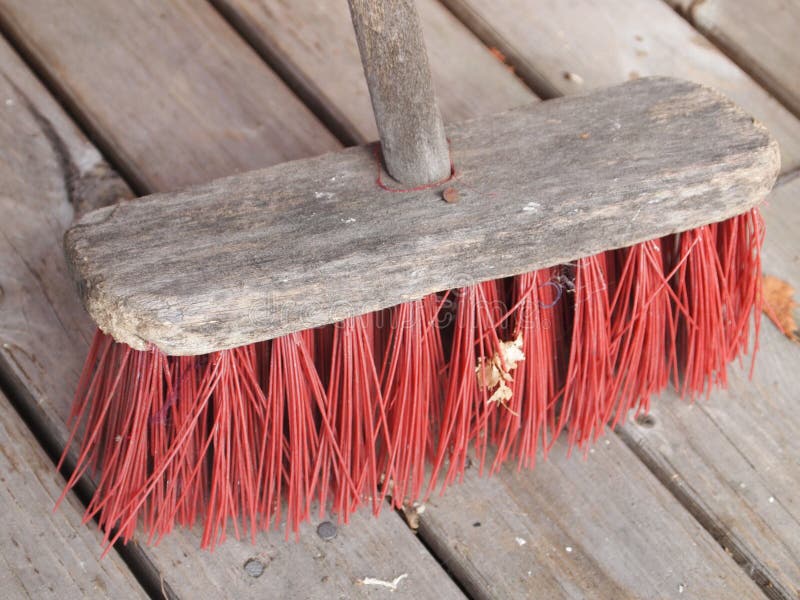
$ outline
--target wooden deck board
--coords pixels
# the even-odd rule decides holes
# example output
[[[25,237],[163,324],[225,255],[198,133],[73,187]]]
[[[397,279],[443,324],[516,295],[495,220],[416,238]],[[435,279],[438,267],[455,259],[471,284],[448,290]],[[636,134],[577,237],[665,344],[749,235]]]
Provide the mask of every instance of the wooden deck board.
[[[599,441],[584,459],[578,452],[569,457],[564,437],[555,445],[546,461],[540,461],[533,471],[516,471],[516,465],[508,464],[494,477],[479,477],[474,467],[467,471],[464,483],[448,489],[444,496],[430,499],[420,517],[420,535],[444,559],[471,595],[477,598],[714,598],[759,597],[758,589],[706,532],[701,525],[690,516],[622,442],[611,434]]]
[[[797,391],[800,386],[800,345],[784,337],[771,322],[764,318],[761,344],[753,380],[748,379],[749,366],[734,368],[728,391],[714,393],[710,399],[690,404],[669,393],[653,402],[652,421],[643,426],[633,423],[623,426],[620,433],[631,447],[749,572],[759,581],[769,585],[768,592],[773,598],[795,598],[800,596],[800,469],[799,415],[797,409]],[[800,179],[796,178],[774,190],[764,211],[767,222],[764,262],[764,272],[779,277],[800,290],[800,245],[796,239],[800,226]]]
[[[608,446],[600,445],[582,470],[579,456],[562,464],[556,455],[536,472],[517,476],[510,470],[494,480],[470,477],[465,485],[451,489],[442,500],[435,500],[423,515],[421,533],[434,548],[439,544],[455,573],[462,573],[466,584],[478,590],[511,590],[511,594],[531,589],[527,574],[526,565],[530,565],[538,589],[552,589],[557,597],[618,591],[622,597],[645,590],[662,590],[665,596],[691,597],[691,593],[708,591],[705,581],[710,569],[723,574],[733,593],[752,598],[758,592],[698,527],[616,439],[610,437]],[[8,252],[16,261],[11,277],[3,282],[6,303],[10,298],[27,321],[3,325],[3,334],[15,336],[3,355],[14,375],[24,381],[33,398],[62,417],[69,402],[64,381],[37,364],[43,358],[58,368],[73,383],[85,349],[85,337],[91,330],[74,299],[70,299],[56,236],[63,224],[51,222],[53,213],[68,221],[70,214],[63,183],[51,183],[62,199],[52,203],[37,221],[30,208],[20,209],[37,227],[20,235],[9,225],[2,233],[17,244]],[[188,533],[167,538],[157,550],[160,567],[168,572],[171,585],[173,572],[187,595],[217,591],[254,597],[271,589],[271,577],[280,578],[313,553],[321,542],[306,528],[304,539],[308,542],[298,557],[270,538],[267,551],[244,544],[228,543],[211,556],[195,553],[196,543]],[[358,585],[357,578],[371,576],[389,579],[409,570],[409,577],[399,588],[422,598],[434,594],[455,595],[453,588],[444,588],[438,575],[419,577],[420,587],[413,587],[414,552],[420,552],[429,561],[421,545],[413,545],[400,554],[410,561],[398,564],[398,570],[386,569],[388,559],[342,557],[331,543],[322,546],[328,558],[325,564],[337,571],[333,586],[308,581],[309,588],[281,588],[300,593],[386,592]],[[648,564],[663,571],[659,577],[651,573],[636,581],[620,570],[626,566],[608,564],[609,548],[620,549],[630,542],[638,550],[625,555],[633,564],[633,572],[644,573]],[[405,539],[388,513],[379,521],[371,521],[365,514],[363,527],[391,546]],[[267,565],[263,576],[255,579],[242,572],[243,562],[254,556]],[[536,521],[528,514],[513,514],[503,508],[521,503],[529,514],[531,504],[548,517]],[[35,251],[35,261],[24,265],[30,237],[38,236],[43,247]],[[160,178],[169,180],[169,170],[179,163],[178,157],[168,156],[160,162]],[[625,498],[627,472],[647,485],[629,484],[637,494]],[[197,162],[191,172],[176,173],[175,177],[206,179]],[[679,560],[679,572],[687,577],[673,578],[663,560]],[[603,523],[601,510],[611,505],[615,509],[616,521]],[[63,328],[67,344],[56,351],[52,337]],[[665,534],[674,550],[662,556],[659,549]],[[541,544],[519,535],[525,544],[515,541],[520,527]],[[473,514],[485,519],[480,528],[464,515]],[[149,132],[168,147],[169,134]],[[513,556],[515,549],[527,549],[534,555]],[[466,509],[468,503],[483,501],[483,508]],[[219,154],[228,152],[226,144],[216,141]],[[383,520],[391,523],[384,534],[378,528]],[[45,283],[39,283],[43,269],[48,269]],[[578,589],[569,587],[574,580],[580,581]],[[587,502],[575,504],[576,494]],[[501,523],[493,531],[488,523]],[[563,544],[563,555],[554,553]],[[581,581],[582,572],[592,574]],[[720,581],[715,574],[707,581]],[[72,100],[83,105],[83,97]]]
[[[101,535],[93,525],[82,525],[83,506],[73,494],[69,494],[57,512],[53,512],[54,503],[60,496],[63,480],[55,473],[51,462],[5,396],[0,393],[0,529],[4,533],[0,539],[0,589],[4,598],[25,598],[48,599],[92,597],[147,598],[146,594],[120,557],[114,551],[103,560],[99,560]]]
[[[569,2],[561,0],[505,0],[490,3],[479,0],[442,0],[489,45],[500,49],[523,78],[548,95],[576,93],[646,75],[667,75],[692,80],[718,89],[766,124],[781,145],[784,173],[800,166],[800,121],[661,0],[628,1],[624,0],[580,0]]]
[[[725,584],[727,593],[753,597],[760,592],[706,532],[681,507],[618,439],[611,437],[585,465],[578,456],[566,461],[564,446],[557,447],[553,459],[533,472],[518,475],[508,468],[498,478],[482,479],[470,473],[466,484],[449,489],[443,498],[430,501],[420,517],[420,535],[474,597],[524,597],[534,592],[543,597],[672,597],[708,597]],[[369,105],[348,102],[338,89],[338,80],[357,80],[361,73],[357,54],[311,52],[325,63],[320,68],[296,55],[304,48],[340,48],[347,45],[351,35],[346,15],[338,18],[334,37],[330,14],[318,14],[314,2],[282,3],[259,0],[236,0],[231,3],[241,15],[266,15],[262,24],[247,34],[263,47],[287,49],[293,70],[308,62],[304,77],[313,78],[318,94],[352,122],[357,122]],[[480,87],[480,76],[490,77],[495,93],[482,104],[477,95],[472,111],[495,112],[506,88],[516,95],[517,80],[496,59],[463,88]],[[449,96],[468,93],[456,85],[438,89],[443,108]],[[302,29],[269,27],[267,17],[278,23],[302,24]],[[441,31],[431,45],[446,42],[445,31]],[[273,52],[270,60],[281,60],[281,54]]]
[[[73,216],[72,202],[96,204],[130,193],[110,171],[97,152],[1,39],[0,109],[12,118],[0,120],[0,189],[0,278],[0,303],[0,370],[49,435],[63,446],[68,435],[64,421],[94,327],[80,306],[64,261],[60,238]],[[389,580],[408,572],[398,589],[400,597],[422,597],[429,593],[444,598],[461,598],[461,592],[397,515],[387,510],[379,520],[361,514],[335,541],[323,543],[308,526],[300,542],[283,542],[283,532],[260,536],[257,544],[230,542],[212,554],[200,551],[196,533],[177,531],[156,547],[145,548],[146,558],[164,579],[164,588],[182,598],[213,597],[259,598],[274,591],[306,597],[373,597],[387,590],[357,583],[366,576]],[[165,181],[164,187],[203,177],[203,169],[196,164],[191,172],[177,149],[169,150],[171,139],[184,140],[175,129],[163,129],[151,143],[163,145],[165,152],[150,156],[151,173],[142,175],[142,181],[158,181],[173,173],[176,181]],[[210,163],[218,153],[237,153],[235,139],[224,136],[203,148]],[[259,578],[250,577],[244,569],[244,562],[255,555],[267,565]],[[308,142],[323,151],[331,137],[316,123]],[[278,122],[292,122],[294,106],[291,102],[280,115],[271,115]],[[146,104],[128,121],[129,125],[146,119],[151,106]],[[124,96],[127,91],[109,78],[106,84]],[[211,95],[201,112],[215,112]],[[280,147],[281,136],[276,134],[269,143]],[[78,61],[73,67],[80,70],[87,61]],[[136,26],[129,19],[120,26]],[[88,53],[95,53],[92,46],[83,46]],[[53,573],[53,584],[61,583]],[[263,111],[271,110],[265,101]],[[99,92],[112,93],[108,87]]]
[[[355,139],[361,142],[373,141],[378,137],[347,3],[322,0],[303,0],[291,2],[268,0],[214,0],[215,4],[226,14],[258,49],[305,90],[305,94],[337,117]],[[438,101],[445,122],[452,122],[501,111],[531,102],[534,98],[524,84],[504,69],[497,68],[497,58],[486,52],[485,46],[436,0],[417,0]]]
[[[800,58],[797,39],[800,34],[800,4],[793,0],[761,0],[757,3],[750,0],[706,0],[699,2],[688,0],[667,0],[668,4],[680,10],[694,26],[721,48],[796,115],[800,117]]]
[[[142,190],[168,191],[217,177],[323,152],[339,147],[335,139],[207,2],[192,0],[159,3],[137,0],[115,3],[84,0],[72,3],[20,0],[11,0],[0,5],[0,20],[19,47],[23,48],[100,144],[100,148]]]

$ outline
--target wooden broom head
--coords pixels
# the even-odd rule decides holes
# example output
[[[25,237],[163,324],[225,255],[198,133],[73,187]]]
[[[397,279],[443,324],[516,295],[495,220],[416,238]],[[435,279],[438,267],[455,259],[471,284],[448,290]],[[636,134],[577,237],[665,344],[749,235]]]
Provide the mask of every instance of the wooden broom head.
[[[667,78],[644,78],[582,96],[561,98],[453,125],[447,131],[455,174],[449,181],[419,189],[398,191],[380,166],[375,145],[358,147],[225,178],[178,193],[158,194],[94,211],[77,222],[65,235],[65,249],[86,308],[101,329],[138,350],[154,345],[169,355],[194,355],[244,345],[417,299],[429,293],[534,270],[715,222],[743,213],[766,197],[779,172],[779,150],[767,130],[727,98],[698,84]],[[458,202],[443,201],[446,188],[458,190]]]

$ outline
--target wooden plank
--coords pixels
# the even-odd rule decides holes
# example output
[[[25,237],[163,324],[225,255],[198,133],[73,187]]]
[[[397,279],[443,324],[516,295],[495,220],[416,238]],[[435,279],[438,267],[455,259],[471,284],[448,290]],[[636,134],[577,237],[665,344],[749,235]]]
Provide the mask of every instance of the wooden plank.
[[[68,433],[64,421],[94,327],[80,305],[63,257],[61,239],[76,206],[103,204],[128,191],[110,171],[97,152],[7,46],[0,40],[0,176],[0,341],[0,376],[56,446],[63,447]],[[349,528],[320,552],[320,540],[307,528],[299,543],[281,541],[282,532],[259,538],[259,546],[232,541],[212,554],[200,552],[196,533],[178,530],[155,547],[143,549],[143,561],[163,579],[154,585],[170,597],[215,597],[260,598],[274,590],[287,590],[286,597],[371,597],[385,590],[357,583],[366,577],[389,579],[408,573],[399,588],[400,597],[424,597],[428,592],[444,598],[461,598],[458,588],[397,516],[388,511],[378,520],[360,514]],[[176,182],[188,175],[179,152],[168,154],[175,171],[158,162],[164,155],[151,157],[153,171],[143,179],[152,180],[174,171]],[[222,135],[218,142],[205,148],[210,161],[237,141]],[[254,556],[267,565],[261,577],[254,578],[244,568],[245,561]],[[292,122],[291,105],[274,119]],[[174,132],[161,130],[159,143],[167,144]],[[132,116],[133,121],[148,120],[146,112]],[[325,146],[326,135],[311,136]],[[199,167],[191,176],[201,178]],[[180,27],[170,34],[180,36]],[[202,110],[213,113],[213,105]]]
[[[58,512],[53,513],[53,507],[65,482],[54,472],[53,465],[5,396],[0,393],[0,527],[3,533],[0,543],[0,587],[5,598],[26,598],[47,599],[95,597],[147,598],[146,594],[120,557],[114,551],[104,560],[98,560],[101,535],[93,526],[82,524],[83,507],[73,493],[67,496]]]
[[[663,75],[684,78],[711,86],[723,92],[766,125],[780,142],[783,168],[786,173],[800,166],[800,122],[728,58],[664,3],[653,0],[633,2],[626,0],[580,0],[569,2],[558,0],[505,0],[489,3],[478,0],[442,0],[489,45],[500,49],[521,76],[543,95],[550,96],[582,92],[594,88],[648,75]]]
[[[757,587],[617,438],[611,435],[598,442],[585,457],[567,455],[566,439],[558,440],[546,461],[539,462],[534,471],[517,472],[509,463],[494,477],[480,477],[475,466],[467,470],[463,483],[428,501],[420,517],[419,533],[474,598],[540,597],[545,598],[755,598],[760,595]]]
[[[287,80],[291,81],[304,99],[329,116],[333,126],[345,132],[348,137],[360,143],[374,140],[378,137],[356,42],[346,3],[321,0],[299,0],[291,2],[268,0],[212,0],[215,4]],[[454,122],[480,115],[490,114],[531,102],[535,97],[509,70],[498,67],[496,58],[437,0],[417,0],[437,98],[444,121]]]
[[[793,0],[762,0],[758,2],[747,0],[704,0],[700,2],[685,0],[666,0],[669,4],[684,14],[694,26],[721,48],[739,65],[798,116],[800,116],[800,58],[797,51],[797,37],[800,30],[800,4]]]
[[[360,147],[219,180],[184,192],[156,196],[95,211],[75,225],[64,240],[69,262],[79,283],[86,308],[104,332],[140,350],[152,344],[171,355],[193,355],[235,347],[385,308],[435,292],[542,268],[732,217],[759,203],[771,188],[778,171],[779,151],[765,129],[721,95],[697,84],[664,78],[641,79],[588,95],[546,102],[449,127],[448,136],[458,175],[445,185],[461,190],[462,199],[455,205],[441,201],[442,187],[391,193],[375,184],[376,160],[371,147]]]
[[[368,511],[360,511],[352,515],[350,523],[339,527],[334,539],[325,541],[317,533],[318,521],[301,525],[298,540],[284,541],[282,531],[275,531],[266,536],[260,536],[255,546],[247,541],[238,543],[232,539],[216,547],[212,554],[205,553],[198,559],[201,531],[176,531],[164,539],[156,550],[158,563],[168,570],[171,583],[184,598],[299,598],[310,600],[328,600],[332,598],[381,598],[388,594],[400,599],[441,598],[445,600],[464,600],[464,596],[449,577],[444,576],[440,565],[392,510],[384,510],[377,519]],[[394,593],[379,584],[370,584],[369,580],[392,581],[401,578]]]
[[[171,190],[216,177],[327,151],[339,147],[335,139],[210,6],[198,0],[181,0],[157,5],[146,0],[98,3],[87,0],[69,3],[21,0],[11,0],[0,5],[0,16],[5,30],[34,62],[77,117],[99,142],[101,150],[142,190]]]
[[[800,345],[787,339],[766,318],[754,378],[748,379],[748,366],[735,370],[727,392],[713,394],[711,400],[688,404],[670,393],[653,404],[651,418],[624,426],[619,433],[630,446],[748,572],[765,587],[767,594],[774,598],[797,598],[800,594],[800,477],[800,442],[797,435],[800,425],[797,407],[797,390],[800,386]],[[774,189],[764,211],[768,229],[764,255],[765,272],[785,280],[796,289],[800,289],[800,245],[796,239],[800,226],[800,177]]]

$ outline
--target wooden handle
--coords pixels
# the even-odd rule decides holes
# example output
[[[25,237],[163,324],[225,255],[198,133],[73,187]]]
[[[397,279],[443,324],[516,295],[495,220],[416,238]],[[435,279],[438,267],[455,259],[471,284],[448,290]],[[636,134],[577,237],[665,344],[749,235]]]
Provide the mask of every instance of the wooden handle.
[[[419,18],[413,0],[349,0],[352,18],[382,146],[383,156],[388,173],[399,182],[409,186],[426,184],[445,179],[450,173],[449,152],[442,121],[435,97]]]

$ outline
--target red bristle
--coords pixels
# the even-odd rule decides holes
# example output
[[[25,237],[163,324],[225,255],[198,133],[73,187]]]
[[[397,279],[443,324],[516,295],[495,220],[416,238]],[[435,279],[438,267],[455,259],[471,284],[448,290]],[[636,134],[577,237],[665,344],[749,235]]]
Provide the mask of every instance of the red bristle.
[[[553,439],[563,430],[567,430],[569,447],[579,446],[584,447],[586,443],[598,439],[605,427],[604,419],[608,409],[608,394],[613,372],[611,353],[609,292],[606,261],[608,256],[604,253],[578,260],[573,271],[564,273],[567,294],[575,296],[572,318],[572,329],[565,383],[560,395],[561,401]]]
[[[149,541],[157,541],[177,523],[188,527],[203,517],[202,546],[211,548],[225,539],[229,524],[237,535],[285,522],[287,536],[309,517],[312,502],[318,501],[322,515],[329,502],[344,522],[368,495],[377,514],[387,494],[396,508],[422,493],[428,461],[434,463],[429,492],[442,474],[445,486],[463,474],[471,444],[483,469],[490,442],[497,447],[491,470],[496,471],[511,454],[521,466],[533,466],[540,447],[547,453],[557,435],[566,429],[570,447],[596,440],[608,423],[616,424],[632,410],[647,410],[651,396],[664,388],[672,371],[682,394],[693,397],[726,382],[726,363],[757,347],[761,301],[760,254],[764,226],[757,209],[728,221],[577,261],[576,266],[552,268],[426,298],[322,328],[204,356],[170,358],[157,351],[137,352],[97,331],[80,378],[70,418],[72,430],[60,467],[78,430],[84,429],[83,442],[64,494],[87,472],[98,474],[96,492],[87,509],[86,520],[96,516],[108,544],[132,538],[140,518]],[[443,337],[449,342],[446,365]]]
[[[386,408],[391,445],[380,449],[379,470],[384,478],[381,493],[382,499],[391,494],[394,507],[402,507],[404,500],[419,497],[424,482],[426,460],[432,455],[436,424],[435,420],[441,395],[444,360],[439,327],[437,321],[439,298],[434,294],[419,300],[399,305],[392,309],[390,338],[381,376],[382,390]]]
[[[724,308],[725,314],[727,349],[726,360],[730,362],[749,351],[752,316],[753,342],[753,355],[756,350],[762,310],[761,249],[764,237],[764,222],[757,207],[748,212],[720,223],[717,230],[717,248],[721,264],[721,271],[727,283],[727,301]]]
[[[563,376],[558,347],[562,329],[563,318],[562,313],[565,296],[562,285],[558,282],[556,269],[544,269],[514,277],[512,301],[513,331],[512,339],[521,338],[524,360],[519,363],[510,384],[512,395],[506,410],[497,412],[493,440],[498,449],[491,470],[495,473],[512,452],[518,461],[518,466],[534,467],[540,442],[545,456],[549,445],[549,431],[548,414],[552,414],[552,407]]]
[[[470,443],[474,443],[482,467],[485,459],[488,440],[489,414],[496,406],[489,401],[498,385],[487,371],[494,369],[501,373],[501,367],[493,367],[495,358],[502,355],[496,328],[502,314],[497,282],[487,282],[458,290],[455,294],[457,305],[442,417],[438,437],[438,448],[431,478],[430,489],[435,485],[446,460],[450,463],[444,474],[442,489],[463,475]],[[505,380],[502,386],[507,387]]]
[[[340,467],[350,474],[355,484],[354,488],[341,482],[334,491],[333,510],[346,522],[350,514],[360,503],[363,496],[370,496],[373,509],[376,514],[380,508],[378,493],[380,484],[377,453],[380,448],[391,454],[391,447],[384,403],[377,369],[374,358],[374,313],[345,320],[336,324],[333,330],[330,382],[328,388],[328,420],[332,424],[343,463]],[[323,487],[328,479],[327,473],[323,478]]]
[[[647,412],[651,395],[661,392],[669,383],[670,361],[668,355],[668,341],[674,337],[675,327],[670,298],[672,292],[665,271],[663,254],[660,239],[638,244],[630,248],[616,251],[613,255],[619,262],[616,280],[616,289],[611,304],[611,350],[616,370],[608,392],[608,401],[604,421],[608,422],[613,416],[612,427],[624,419],[630,410]]]
[[[726,359],[728,355],[724,309],[729,300],[727,288],[716,249],[717,225],[710,225],[681,233],[677,245],[678,266],[673,277],[673,285],[677,299],[674,311],[677,322],[676,350],[677,364],[675,384],[683,396],[693,398],[700,394],[708,394],[715,385],[725,386],[726,380]]]

